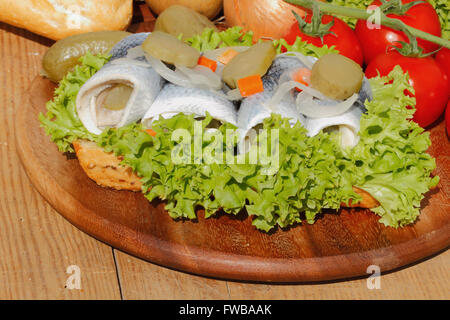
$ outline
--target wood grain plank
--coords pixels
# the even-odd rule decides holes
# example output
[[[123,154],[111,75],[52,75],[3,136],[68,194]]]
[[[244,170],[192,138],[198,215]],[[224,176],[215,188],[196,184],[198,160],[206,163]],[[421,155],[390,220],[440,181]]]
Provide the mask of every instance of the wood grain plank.
[[[367,284],[367,278],[363,278],[347,281],[343,281],[320,283],[314,283],[295,285],[283,285],[249,284],[237,282],[228,282],[228,286],[231,299],[300,300],[343,299],[348,300],[371,299],[450,299],[450,280],[449,275],[450,253],[447,249],[447,251],[422,262],[395,272],[390,272],[384,275],[381,269],[380,285],[380,289],[368,289]]]
[[[229,299],[229,296],[226,281],[217,280],[189,274],[173,270],[155,265],[142,260],[114,249],[123,299],[139,300],[144,299],[196,299],[200,300],[211,299]]]
[[[17,113],[22,112],[27,103],[24,96],[31,80],[38,74],[43,53],[52,42],[19,29],[0,23],[0,89],[0,188],[0,260],[0,299],[120,299],[120,292],[111,247],[101,243],[81,232],[67,222],[35,191],[25,174],[16,153],[14,130],[14,118]],[[81,290],[65,288],[67,279],[70,275],[66,273],[69,265],[76,265],[80,268]]]

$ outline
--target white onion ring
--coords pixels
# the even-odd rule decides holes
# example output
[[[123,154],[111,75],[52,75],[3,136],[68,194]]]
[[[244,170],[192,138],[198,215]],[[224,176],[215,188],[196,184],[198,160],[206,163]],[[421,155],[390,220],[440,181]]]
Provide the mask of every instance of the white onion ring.
[[[358,94],[354,94],[346,100],[340,102],[332,100],[326,99],[332,102],[331,104],[326,102],[325,104],[320,104],[314,101],[314,97],[307,92],[303,91],[298,94],[296,101],[297,110],[302,114],[309,117],[313,118],[317,118],[330,117],[337,116],[347,111],[356,102],[358,98]]]
[[[182,66],[176,66],[177,71],[178,70],[191,80],[194,86],[200,85],[198,86],[204,87],[215,90],[218,90],[222,88],[222,81],[220,77],[210,69],[206,67],[197,65],[193,68],[189,68]]]
[[[143,46],[138,46],[128,49],[126,57],[131,59],[135,59],[140,57],[144,57],[145,55],[145,53],[142,47]]]
[[[190,79],[183,74],[179,72],[174,71],[167,67],[162,61],[151,56],[146,53],[146,58],[152,67],[161,77],[170,82],[177,85],[184,87],[194,87]]]
[[[279,104],[286,94],[290,92],[292,89],[297,87],[308,93],[312,96],[326,101],[333,101],[328,98],[319,91],[308,86],[303,85],[299,82],[291,80],[292,81],[287,81],[278,86],[278,87],[275,91],[274,95],[272,97],[266,105],[270,110],[275,110],[277,105]]]

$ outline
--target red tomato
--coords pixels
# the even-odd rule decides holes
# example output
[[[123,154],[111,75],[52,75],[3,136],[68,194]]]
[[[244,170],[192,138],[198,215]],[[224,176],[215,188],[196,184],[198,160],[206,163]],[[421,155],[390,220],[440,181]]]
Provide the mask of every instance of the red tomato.
[[[396,65],[400,65],[404,72],[408,72],[409,76],[409,81],[415,90],[416,104],[416,111],[414,115],[413,120],[423,127],[426,127],[433,123],[443,112],[449,97],[448,88],[448,79],[435,60],[431,57],[423,58],[406,57],[395,51],[391,51],[387,53],[378,55],[369,64],[366,69],[366,76],[369,78],[377,76],[377,71],[383,76],[388,74]]]
[[[295,41],[297,36],[300,36],[304,42],[305,41],[319,47],[326,45],[330,46],[334,45],[336,49],[341,54],[353,60],[362,66],[363,60],[363,56],[360,44],[353,30],[344,22],[338,18],[328,15],[323,15],[322,20],[322,24],[327,24],[334,20],[334,24],[329,30],[335,34],[328,34],[323,37],[323,41],[318,37],[313,37],[305,34],[301,31],[297,22],[292,25],[289,33],[284,38],[288,44],[293,44]],[[309,23],[311,22],[312,15],[308,14],[304,20]]]
[[[378,29],[369,29],[366,20],[359,20],[356,25],[355,32],[360,42],[363,51],[364,59],[367,64],[379,54],[386,52],[388,46],[395,45],[395,41],[400,41],[409,42],[407,37],[403,32],[392,29],[388,27],[382,26]],[[412,27],[440,37],[441,35],[441,27],[438,15],[432,6],[427,1],[414,6],[407,11],[405,15],[401,16],[388,13],[388,17],[397,19]],[[432,52],[438,49],[438,45],[422,39],[418,38],[418,45],[424,49],[424,53]],[[371,5],[381,5],[381,1],[375,0]],[[402,3],[405,4],[416,0],[403,0]]]
[[[447,134],[450,138],[450,99],[449,101],[446,108],[445,118]]]
[[[440,49],[438,53],[436,54],[435,59],[440,66],[441,68],[446,74],[448,78],[449,82],[449,92],[450,90],[450,49],[442,47],[444,48]]]

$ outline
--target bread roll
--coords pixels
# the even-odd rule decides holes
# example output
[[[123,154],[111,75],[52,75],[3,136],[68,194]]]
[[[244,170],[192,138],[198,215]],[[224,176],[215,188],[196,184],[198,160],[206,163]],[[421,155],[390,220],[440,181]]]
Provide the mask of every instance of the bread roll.
[[[100,186],[113,188],[119,190],[140,191],[142,184],[139,177],[134,173],[131,167],[121,165],[121,159],[117,157],[112,153],[107,153],[100,147],[96,143],[84,140],[76,140],[73,144],[78,160],[85,173]]]
[[[0,0],[0,21],[16,26],[55,40],[61,39],[71,35],[76,34],[94,31],[111,30],[123,30],[127,28],[131,20],[132,14],[132,0],[19,0]]]

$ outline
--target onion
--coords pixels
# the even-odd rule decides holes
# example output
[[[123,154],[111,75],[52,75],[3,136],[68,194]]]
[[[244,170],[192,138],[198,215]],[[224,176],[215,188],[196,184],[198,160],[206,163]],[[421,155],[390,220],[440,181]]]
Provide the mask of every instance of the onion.
[[[311,97],[315,97],[324,100],[330,100],[320,92],[310,87],[304,85],[299,82],[291,80],[292,81],[287,81],[281,84],[276,90],[272,97],[266,105],[270,110],[275,110],[277,105],[280,103],[287,93],[289,93],[292,89],[297,87],[309,93]]]
[[[220,77],[210,69],[206,67],[200,65],[193,68],[189,68],[182,66],[176,66],[177,71],[178,70],[190,79],[194,86],[204,87],[215,90],[220,90],[222,87],[222,81]]]
[[[267,37],[275,39],[281,38],[288,33],[292,25],[296,20],[291,10],[303,17],[307,13],[303,9],[294,5],[287,3],[282,0],[224,0],[224,12],[226,20],[228,26],[239,26],[243,27],[244,31],[254,31],[254,42],[262,37]]]
[[[170,82],[177,85],[185,87],[194,87],[192,83],[188,77],[183,74],[179,72],[174,71],[169,68],[160,60],[150,56],[150,55],[146,54],[146,58],[152,67],[161,77]]]
[[[348,110],[356,102],[358,98],[358,94],[354,94],[347,99],[341,102],[336,101],[327,99],[321,103],[314,100],[313,96],[303,90],[301,93],[299,93],[296,100],[297,110],[302,114],[309,117],[314,118],[333,117],[342,114]]]
[[[193,68],[189,68],[178,66],[175,71],[166,66],[162,61],[146,54],[146,58],[151,67],[164,79],[178,86],[203,89],[206,89],[220,97],[233,101],[242,99],[239,89],[230,90],[226,94],[222,90],[222,82],[220,76],[212,71],[208,68],[201,66],[197,66]]]

